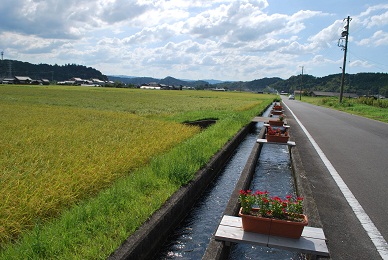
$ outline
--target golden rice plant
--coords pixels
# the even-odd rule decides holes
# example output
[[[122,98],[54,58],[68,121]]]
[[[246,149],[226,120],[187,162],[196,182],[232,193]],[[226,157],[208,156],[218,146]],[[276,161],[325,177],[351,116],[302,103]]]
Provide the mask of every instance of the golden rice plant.
[[[0,174],[0,244],[14,238],[24,230],[32,227],[37,220],[45,220],[58,215],[64,209],[86,197],[92,196],[121,176],[127,175],[133,170],[145,165],[154,155],[162,153],[198,132],[198,128],[185,126],[181,124],[148,119],[128,113],[117,111],[105,111],[75,107],[53,106],[34,104],[11,103],[0,104]]]

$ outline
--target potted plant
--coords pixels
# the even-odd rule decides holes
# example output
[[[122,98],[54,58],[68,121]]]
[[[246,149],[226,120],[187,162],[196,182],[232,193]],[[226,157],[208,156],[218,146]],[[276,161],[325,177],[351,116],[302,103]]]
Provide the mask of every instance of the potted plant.
[[[272,108],[271,113],[274,115],[281,115],[283,112],[283,108],[281,104],[279,103],[275,103],[273,107]]]
[[[282,110],[283,108],[280,104],[276,104],[273,106],[273,110]]]
[[[280,115],[284,112],[281,110],[271,110],[271,114],[276,115]]]
[[[274,120],[269,120],[269,125],[272,126],[283,126],[284,122],[284,115],[282,114],[280,115],[279,115],[278,119]]]
[[[240,190],[239,200],[241,205],[239,216],[242,217],[242,224],[245,231],[265,234],[293,238],[299,238],[308,222],[307,216],[303,214],[303,198],[299,197],[295,198],[289,194],[284,200],[277,196],[273,197],[270,197],[268,192],[257,191],[254,193],[250,190]]]
[[[281,130],[280,128],[275,129],[270,126],[267,128],[267,132],[266,136],[267,142],[274,142],[283,143],[287,143],[289,139],[289,135],[286,129],[285,130]]]

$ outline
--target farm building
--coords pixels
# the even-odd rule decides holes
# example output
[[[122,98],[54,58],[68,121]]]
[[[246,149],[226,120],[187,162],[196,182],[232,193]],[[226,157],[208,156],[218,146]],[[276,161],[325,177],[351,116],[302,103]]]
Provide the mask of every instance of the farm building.
[[[102,86],[106,84],[106,82],[99,79],[93,78],[91,79],[92,83],[92,84],[100,86]]]
[[[80,85],[85,83],[85,80],[82,79],[77,77],[74,77],[72,78],[68,81],[73,82],[73,85]]]
[[[33,81],[30,77],[24,76],[15,76],[14,79],[14,84],[29,84]]]
[[[162,88],[159,86],[153,86],[143,85],[139,88],[142,89],[152,89],[159,90]]]
[[[40,79],[34,80],[29,77],[25,76],[16,76],[12,78],[5,78],[1,80],[0,81],[1,84],[26,84],[43,85],[49,85],[50,83],[51,82],[47,79]]]
[[[13,78],[3,78],[0,82],[2,84],[14,84],[14,80],[16,79]]]
[[[315,97],[339,97],[340,95],[340,93],[338,92],[329,92],[317,91],[313,91],[311,95]],[[343,97],[354,98],[358,98],[358,95],[353,93],[343,93]]]

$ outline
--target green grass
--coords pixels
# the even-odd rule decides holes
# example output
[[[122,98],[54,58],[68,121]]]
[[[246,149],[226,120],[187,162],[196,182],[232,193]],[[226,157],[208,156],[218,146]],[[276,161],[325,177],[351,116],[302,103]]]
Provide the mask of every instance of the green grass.
[[[0,259],[105,259],[182,185],[190,181],[197,170],[204,166],[213,155],[245,125],[271,102],[275,96],[244,93],[223,93],[204,91],[158,91],[52,86],[0,86],[0,129],[2,133],[0,140],[1,197],[2,203],[0,213],[0,233],[2,237]],[[196,128],[184,126],[181,122],[205,118],[218,118],[217,124],[201,132]]]
[[[303,96],[302,101],[316,105],[321,106],[332,108],[337,110],[364,117],[387,123],[388,123],[388,100],[383,100],[375,101],[373,106],[373,102],[366,103],[364,99],[354,99],[344,98],[342,103],[339,103],[339,97],[329,97],[331,98],[323,97],[307,97]]]

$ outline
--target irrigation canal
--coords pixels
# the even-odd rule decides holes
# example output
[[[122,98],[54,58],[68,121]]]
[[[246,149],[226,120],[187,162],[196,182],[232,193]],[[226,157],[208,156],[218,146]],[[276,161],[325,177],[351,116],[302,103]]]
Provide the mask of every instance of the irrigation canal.
[[[226,205],[245,165],[257,139],[257,136],[263,126],[263,122],[258,122],[254,132],[247,135],[225,167],[222,173],[211,183],[206,191],[197,202],[178,228],[173,232],[158,254],[154,259],[202,259],[210,240],[216,229],[221,219]],[[287,146],[276,145],[272,144],[265,144],[262,149],[260,156],[256,164],[255,173],[250,188],[253,190],[267,190],[273,195],[284,197],[288,194],[294,194],[295,191],[289,152]],[[305,259],[304,255],[282,250],[264,247],[240,244],[237,244],[232,247],[229,259]],[[268,116],[269,108],[263,116]]]

